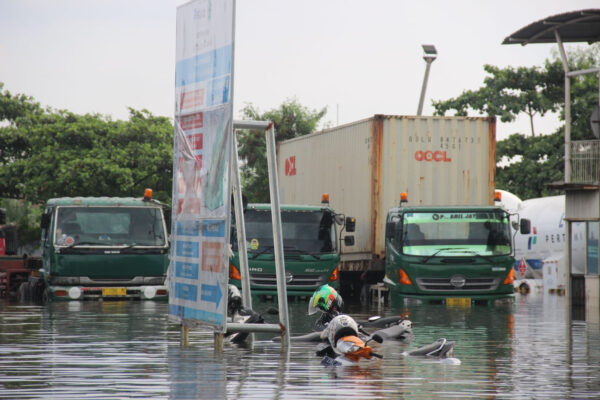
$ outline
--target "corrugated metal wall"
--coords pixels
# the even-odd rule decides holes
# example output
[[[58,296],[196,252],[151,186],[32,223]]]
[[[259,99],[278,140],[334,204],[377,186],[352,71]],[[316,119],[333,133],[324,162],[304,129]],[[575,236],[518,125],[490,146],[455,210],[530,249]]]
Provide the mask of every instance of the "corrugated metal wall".
[[[331,206],[338,212],[357,219],[357,232],[355,232],[355,245],[347,250],[353,253],[370,253],[371,249],[369,241],[371,234],[369,225],[371,205],[370,173],[371,151],[370,132],[372,120],[368,119],[283,142],[278,147],[278,174],[280,189],[281,202],[288,204],[319,204],[323,193],[329,193]],[[295,170],[291,168],[293,162]],[[286,162],[288,167],[286,172]]]
[[[493,204],[495,161],[495,120],[491,118],[388,116],[377,115],[371,118],[280,143],[278,147],[278,172],[282,202],[290,204],[314,204],[319,202],[322,193],[329,193],[331,204],[337,211],[357,218],[355,246],[343,250],[346,254],[374,254],[383,257],[383,243],[385,220],[388,209],[398,204],[400,192],[408,191],[410,205],[428,205]]]
[[[408,192],[408,205],[493,205],[495,161],[495,123],[486,118],[385,116],[380,119],[383,125],[382,174],[382,191],[379,207],[385,214],[390,207],[398,206],[401,192]],[[377,235],[375,248],[383,252],[385,215],[378,222],[375,231]]]

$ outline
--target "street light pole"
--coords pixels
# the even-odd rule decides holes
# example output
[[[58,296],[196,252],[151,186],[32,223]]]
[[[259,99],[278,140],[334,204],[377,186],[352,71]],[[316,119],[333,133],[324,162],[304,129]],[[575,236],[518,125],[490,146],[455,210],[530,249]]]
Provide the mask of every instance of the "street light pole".
[[[422,45],[424,52],[423,58],[426,62],[426,66],[424,78],[422,85],[421,93],[417,112],[417,116],[421,116],[422,114],[423,105],[425,96],[428,79],[431,63],[436,59],[437,55],[437,51],[434,45]]]

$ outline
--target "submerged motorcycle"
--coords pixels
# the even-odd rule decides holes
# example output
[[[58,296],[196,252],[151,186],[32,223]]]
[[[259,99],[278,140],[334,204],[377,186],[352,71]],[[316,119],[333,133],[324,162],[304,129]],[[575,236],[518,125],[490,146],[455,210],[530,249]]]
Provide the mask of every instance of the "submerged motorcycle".
[[[445,364],[460,365],[461,361],[457,358],[454,357],[454,341],[449,341],[445,338],[440,338],[430,344],[422,346],[416,349],[411,350],[401,353],[405,356],[416,356],[421,357],[436,358]]]
[[[359,336],[359,328],[356,322],[349,315],[338,315],[332,319],[326,328],[320,335],[326,338],[328,343],[323,345],[317,350],[316,354],[322,357],[321,364],[327,366],[343,366],[356,365],[363,359],[369,360],[373,358],[384,358],[373,350],[367,343],[372,340],[380,343],[384,340],[378,335],[373,335],[364,342]]]
[[[355,321],[358,326],[358,332],[362,334],[366,338],[379,337],[383,340],[395,340],[405,342],[410,342],[413,338],[412,323],[407,317],[401,316],[384,317],[374,316],[366,320],[360,321]],[[297,342],[320,342],[327,339],[323,336],[323,332],[328,325],[317,323],[315,326],[315,331],[303,335],[293,336],[289,340]],[[272,341],[279,341],[281,337],[274,337]],[[331,320],[336,317],[334,315]]]
[[[228,322],[241,323],[265,323],[262,315],[250,309],[248,309],[242,306],[242,300],[240,291],[235,285],[229,284],[228,287],[228,301],[227,310]],[[224,336],[227,341],[238,344],[244,343],[250,334],[249,332],[227,332]]]

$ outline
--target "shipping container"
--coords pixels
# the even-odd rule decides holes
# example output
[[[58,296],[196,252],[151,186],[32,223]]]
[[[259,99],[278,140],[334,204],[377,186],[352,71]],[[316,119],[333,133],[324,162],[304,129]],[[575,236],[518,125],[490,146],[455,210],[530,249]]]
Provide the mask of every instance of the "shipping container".
[[[470,205],[477,206],[492,205],[495,185],[495,117],[456,117],[376,115],[370,118],[278,143],[278,168],[281,202],[288,204],[310,204],[323,193],[328,193],[332,207],[356,218],[355,245],[351,247],[342,246],[342,271],[383,270],[382,260],[385,254],[385,226],[387,210],[398,205],[401,192],[408,192],[408,206],[425,206],[440,205],[451,206]]]

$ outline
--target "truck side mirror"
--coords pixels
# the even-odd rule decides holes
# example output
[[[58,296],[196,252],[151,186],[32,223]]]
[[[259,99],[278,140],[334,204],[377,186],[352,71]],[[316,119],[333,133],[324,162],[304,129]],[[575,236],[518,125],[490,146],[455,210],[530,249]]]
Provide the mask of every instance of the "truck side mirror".
[[[50,227],[51,215],[52,214],[46,213],[41,215],[41,229],[43,229],[45,230],[49,228]]]
[[[520,233],[523,234],[530,234],[531,230],[531,221],[528,219],[521,219],[520,222]]]
[[[387,222],[386,224],[386,228],[385,235],[386,239],[392,239],[394,236],[394,232],[396,223],[394,222]]]
[[[354,236],[352,235],[348,235],[344,237],[344,242],[345,246],[353,246],[355,243]]]
[[[345,224],[346,228],[345,228],[347,232],[354,232],[355,230],[355,221],[356,221],[354,217],[346,217]]]

